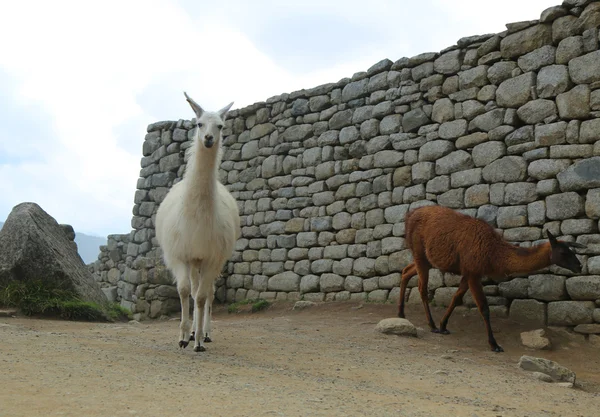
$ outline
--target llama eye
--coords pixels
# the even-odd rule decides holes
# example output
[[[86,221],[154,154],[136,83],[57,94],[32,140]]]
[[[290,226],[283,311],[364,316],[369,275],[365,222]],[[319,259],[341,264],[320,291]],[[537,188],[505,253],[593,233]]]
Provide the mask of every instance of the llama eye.
[[[199,123],[197,124],[198,128],[200,128],[204,125],[201,123]]]
[[[220,131],[223,127],[223,125],[218,125],[219,126],[217,126],[219,130],[220,128]]]

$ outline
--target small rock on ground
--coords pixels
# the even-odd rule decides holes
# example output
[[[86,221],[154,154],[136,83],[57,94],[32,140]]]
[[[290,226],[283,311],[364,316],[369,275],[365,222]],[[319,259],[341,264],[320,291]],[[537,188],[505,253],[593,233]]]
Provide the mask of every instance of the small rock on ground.
[[[576,378],[575,373],[567,368],[566,368],[551,360],[523,355],[520,359],[518,364],[520,368],[527,371],[540,372],[549,375],[554,381],[563,382],[569,382],[574,383]]]
[[[385,334],[392,334],[417,337],[417,330],[413,324],[409,320],[401,318],[388,318],[380,321],[376,326],[375,330]]]
[[[521,341],[523,345],[530,348],[539,350],[544,349],[551,349],[551,344],[550,340],[546,337],[546,333],[544,329],[538,329],[536,330],[521,333]]]
[[[544,373],[540,372],[533,372],[532,375],[535,379],[545,382],[553,382],[553,378],[548,375]]]
[[[294,304],[293,309],[294,310],[300,310],[311,307],[315,305],[315,303],[310,301],[298,301]]]

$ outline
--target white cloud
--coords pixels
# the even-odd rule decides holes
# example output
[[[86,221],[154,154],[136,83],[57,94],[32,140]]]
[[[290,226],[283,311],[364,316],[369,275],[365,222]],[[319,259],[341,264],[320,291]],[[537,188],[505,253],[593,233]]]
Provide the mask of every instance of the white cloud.
[[[540,0],[492,2],[435,0],[418,4],[388,0],[324,2],[320,0],[267,2],[240,1],[177,3],[165,0],[109,0],[94,3],[78,1],[19,0],[14,2],[2,1],[3,23],[0,27],[0,68],[14,80],[11,98],[22,111],[41,110],[52,120],[33,131],[43,137],[30,137],[30,130],[21,130],[8,137],[0,137],[0,151],[14,159],[0,160],[0,218],[5,217],[12,206],[23,201],[36,201],[59,221],[71,223],[78,231],[101,234],[128,232],[143,143],[146,125],[159,120],[189,118],[193,115],[182,95],[184,89],[207,109],[217,109],[234,100],[234,109],[279,94],[338,80],[364,70],[383,58],[397,59],[422,52],[439,50],[456,42],[459,37],[503,30],[505,22],[534,18],[553,2]],[[315,61],[316,70],[297,73],[280,65],[284,57],[267,55],[259,45],[270,39],[280,41],[304,34],[294,32],[262,33],[268,23],[280,18],[298,16],[335,16],[342,26],[329,28],[331,35],[315,48],[335,48],[337,44],[359,42],[350,31],[344,32],[343,22],[361,29],[378,41],[361,45],[354,53],[325,68]],[[28,116],[32,125],[41,120],[33,111]],[[28,161],[20,160],[28,152],[32,154]],[[125,132],[136,137],[120,137]]]

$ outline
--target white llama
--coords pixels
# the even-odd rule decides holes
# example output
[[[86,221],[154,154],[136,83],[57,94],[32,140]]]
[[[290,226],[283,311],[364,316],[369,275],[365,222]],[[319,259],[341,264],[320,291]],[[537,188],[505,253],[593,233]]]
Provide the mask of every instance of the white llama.
[[[165,264],[173,273],[181,302],[181,315],[179,347],[186,348],[190,340],[194,339],[194,351],[199,352],[205,351],[204,342],[210,342],[212,304],[214,297],[215,283],[225,263],[232,254],[235,243],[240,235],[240,222],[238,206],[232,195],[218,180],[218,171],[221,161],[221,145],[223,122],[233,102],[217,112],[207,112],[184,92],[186,98],[196,115],[197,126],[192,145],[189,149],[189,157],[183,179],[172,187],[159,207],[156,217],[156,238],[163,251]],[[193,325],[195,330],[192,336],[189,315],[189,298],[191,294],[194,301]]]

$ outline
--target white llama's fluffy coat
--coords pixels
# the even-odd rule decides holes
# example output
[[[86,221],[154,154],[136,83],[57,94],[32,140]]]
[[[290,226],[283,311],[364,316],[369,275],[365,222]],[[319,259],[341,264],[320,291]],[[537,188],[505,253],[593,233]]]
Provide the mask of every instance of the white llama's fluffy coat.
[[[203,341],[209,341],[211,308],[214,296],[214,283],[218,277],[225,263],[232,254],[236,242],[240,235],[239,210],[236,201],[227,189],[218,180],[218,170],[221,160],[221,130],[226,113],[233,103],[218,112],[206,112],[186,94],[186,98],[196,113],[198,125],[193,141],[193,145],[189,148],[189,157],[183,179],[172,187],[158,209],[156,217],[156,237],[162,249],[165,264],[173,273],[180,297],[182,308],[181,329],[179,343],[180,347],[185,347],[191,338],[189,318],[189,299],[190,293],[194,300],[194,327],[195,351],[204,351]]]

